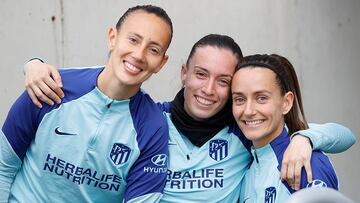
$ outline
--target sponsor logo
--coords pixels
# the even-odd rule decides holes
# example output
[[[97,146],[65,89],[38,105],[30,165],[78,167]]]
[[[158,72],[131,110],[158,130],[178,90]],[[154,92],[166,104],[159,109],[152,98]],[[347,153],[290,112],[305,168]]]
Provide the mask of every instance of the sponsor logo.
[[[112,148],[111,152],[110,153],[110,158],[113,162],[115,165],[119,165],[127,162],[130,156],[131,150],[131,149],[125,145],[120,143],[115,143]]]
[[[165,154],[159,154],[157,155],[156,155],[151,158],[151,162],[157,166],[166,166],[167,164],[167,155]]]
[[[209,156],[213,159],[217,161],[219,161],[227,157],[228,155],[228,143],[226,140],[222,140],[220,139],[218,140],[214,140],[210,141],[209,148]]]
[[[58,135],[76,135],[76,134],[64,132],[62,132],[58,129],[60,128],[59,127],[55,128],[55,133]]]
[[[167,170],[167,174],[166,187],[175,190],[180,190],[199,189],[224,188],[224,175],[225,171],[221,168],[202,168],[204,169],[193,170],[189,170],[177,171]]]
[[[314,188],[323,187],[327,187],[327,184],[321,180],[317,179],[313,180],[312,182],[308,183],[306,187],[309,188]]]
[[[152,164],[151,164],[148,166],[144,166],[143,170],[147,173],[166,173],[167,169],[167,160],[168,158],[166,154],[156,154],[158,155],[154,155],[151,159]],[[155,165],[152,165],[153,164]]]
[[[123,183],[123,178],[115,174],[107,173],[103,173],[102,171],[95,168],[89,168],[80,166],[62,159],[48,153],[44,164],[43,169],[46,173],[51,173],[52,175],[61,177],[67,180],[76,185],[81,185],[91,187],[98,189],[110,191],[121,191],[121,187],[120,187]]]
[[[265,189],[265,199],[264,203],[275,203],[276,195],[276,188],[274,187],[269,187]]]

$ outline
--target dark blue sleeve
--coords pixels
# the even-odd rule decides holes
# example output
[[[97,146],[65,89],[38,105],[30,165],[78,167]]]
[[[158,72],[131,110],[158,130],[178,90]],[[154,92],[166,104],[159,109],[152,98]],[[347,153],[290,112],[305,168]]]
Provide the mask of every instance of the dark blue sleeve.
[[[139,101],[135,100],[131,103],[130,108],[132,115],[135,128],[137,132],[137,140],[140,151],[140,155],[130,170],[126,180],[127,186],[125,193],[125,202],[141,197],[154,198],[154,196],[161,197],[166,182],[166,178],[168,158],[168,149],[169,131],[167,123],[163,114],[156,104],[151,102],[150,98],[147,95]]]
[[[11,108],[2,128],[3,133],[13,149],[22,161],[30,144],[34,138],[38,127],[42,119],[46,113],[60,106],[60,103],[52,106],[43,103],[43,107],[40,109],[35,106],[31,100],[26,90],[16,101]],[[60,72],[64,85],[63,89],[66,97],[62,99],[62,104],[82,96],[94,88],[98,74],[104,69],[102,68],[88,68],[86,69],[62,69]],[[88,80],[83,80],[85,78]]]
[[[165,102],[161,103],[160,102],[156,103],[159,109],[164,112],[169,113],[170,113],[171,109],[171,102]]]
[[[307,181],[307,177],[304,167],[302,170],[301,177],[301,181],[300,188],[313,187],[327,187],[332,188],[338,190],[338,180],[334,169],[329,159],[326,155],[319,151],[314,151],[312,154],[311,161],[311,165],[312,171],[313,181],[309,183]]]
[[[19,158],[22,161],[30,144],[34,138],[39,124],[45,113],[49,108],[46,104],[42,109],[38,109],[32,102],[27,92],[24,92],[15,102],[12,106],[3,125],[2,130],[6,138],[13,149]]]

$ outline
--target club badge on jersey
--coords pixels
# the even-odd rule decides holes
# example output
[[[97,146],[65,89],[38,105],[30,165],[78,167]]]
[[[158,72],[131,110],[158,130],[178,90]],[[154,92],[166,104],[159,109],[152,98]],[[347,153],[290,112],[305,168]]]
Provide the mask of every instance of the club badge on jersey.
[[[274,187],[269,187],[265,189],[265,199],[264,203],[275,203],[276,197],[276,188]]]
[[[210,157],[216,161],[218,161],[222,160],[227,157],[228,153],[228,142],[225,140],[211,140],[210,142],[209,149],[209,153]]]
[[[119,165],[127,162],[130,156],[131,150],[129,147],[123,144],[119,143],[115,143],[112,148],[111,152],[110,153],[110,158],[113,162],[115,165]]]
[[[226,140],[216,139],[218,140],[214,140],[210,141],[209,148],[209,156],[213,159],[217,161],[219,161],[227,157],[228,155],[228,143]]]

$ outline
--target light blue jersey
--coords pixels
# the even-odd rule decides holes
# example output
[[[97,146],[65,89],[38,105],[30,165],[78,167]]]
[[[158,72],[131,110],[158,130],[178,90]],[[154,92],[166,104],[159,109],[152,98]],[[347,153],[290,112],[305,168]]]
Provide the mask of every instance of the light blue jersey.
[[[127,100],[112,100],[102,93],[96,86],[97,77],[103,68],[93,69],[70,69],[61,71],[64,92],[66,96],[59,105],[50,106],[44,105],[43,109],[37,109],[32,103],[27,93],[23,94],[12,107],[2,129],[4,133],[1,137],[1,148],[5,148],[0,155],[0,171],[6,171],[10,168],[9,172],[10,182],[13,181],[10,193],[9,202],[107,202],[138,201],[156,202],[161,198],[166,178],[168,150],[168,127],[163,114],[149,96],[141,91]],[[11,178],[11,170],[18,170],[14,179]]]
[[[290,142],[290,139],[285,128],[282,133],[270,143],[261,148],[256,149],[252,148],[252,153],[254,160],[246,174],[241,188],[240,203],[280,203],[285,202],[294,191],[287,183],[280,180],[280,173],[283,155]],[[312,154],[311,163],[313,179],[312,183],[307,183],[307,178],[304,168],[302,171],[300,188],[311,187],[328,187],[338,189],[338,182],[337,177],[328,157],[319,151],[314,151]]]
[[[166,184],[161,202],[188,203],[214,202],[233,203],[238,202],[240,190],[240,183],[244,177],[246,171],[250,165],[252,160],[251,151],[251,141],[247,140],[238,127],[236,123],[225,127],[211,139],[199,148],[192,144],[185,136],[181,135],[172,122],[170,113],[171,103],[166,102],[158,105],[166,113],[169,126],[169,134],[170,138],[169,145],[169,167]],[[317,149],[321,149],[327,152],[335,152],[344,151],[355,143],[355,136],[348,128],[334,123],[326,123],[328,124],[316,125],[311,124],[309,129],[300,132],[309,137],[313,144]]]
[[[167,174],[167,179],[163,197],[161,202],[177,202],[181,203],[208,202],[220,202],[227,203],[236,202],[239,196],[239,191],[240,183],[249,165],[251,159],[249,151],[250,149],[250,142],[240,135],[238,128],[232,128],[226,127],[219,132],[202,146],[200,148],[193,145],[185,136],[181,135],[172,122],[170,118],[170,114],[167,114],[170,133],[169,148],[170,159],[169,160],[169,168]]]

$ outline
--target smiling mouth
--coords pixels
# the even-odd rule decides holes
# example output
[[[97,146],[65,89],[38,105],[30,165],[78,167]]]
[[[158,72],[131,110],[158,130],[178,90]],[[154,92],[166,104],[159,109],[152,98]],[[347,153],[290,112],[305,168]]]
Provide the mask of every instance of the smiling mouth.
[[[141,72],[142,70],[143,69],[137,68],[137,67],[133,65],[128,62],[125,61],[124,63],[127,69],[131,72],[135,74]]]
[[[214,104],[215,102],[211,100],[206,99],[198,96],[195,96],[196,99],[199,104],[200,102],[200,104],[208,106]]]
[[[248,120],[244,120],[242,121],[246,126],[253,127],[257,126],[261,124],[266,120],[263,119],[260,119],[256,120],[250,120],[252,121]]]

